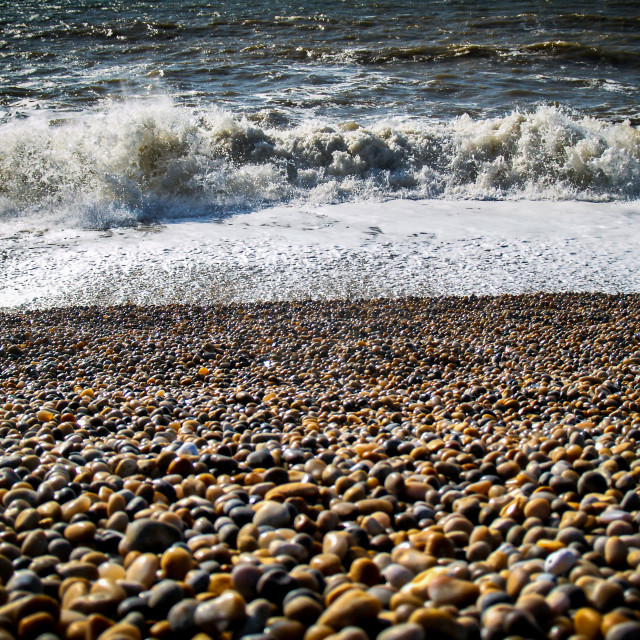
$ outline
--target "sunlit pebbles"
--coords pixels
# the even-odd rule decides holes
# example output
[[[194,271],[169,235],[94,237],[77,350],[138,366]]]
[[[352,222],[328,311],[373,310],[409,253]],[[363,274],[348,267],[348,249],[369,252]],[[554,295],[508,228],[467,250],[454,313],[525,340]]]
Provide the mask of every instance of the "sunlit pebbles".
[[[2,640],[85,640],[261,637],[276,640],[392,640],[533,638],[625,640],[636,636],[640,619],[640,466],[636,446],[640,436],[640,297],[542,293],[534,296],[280,303],[219,307],[152,307],[72,308],[0,315],[0,619]]]

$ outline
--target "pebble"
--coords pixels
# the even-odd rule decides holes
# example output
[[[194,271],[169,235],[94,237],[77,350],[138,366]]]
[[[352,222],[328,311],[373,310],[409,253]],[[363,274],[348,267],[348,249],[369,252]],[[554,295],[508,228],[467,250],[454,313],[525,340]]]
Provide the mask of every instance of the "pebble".
[[[544,571],[557,576],[566,574],[573,567],[577,560],[576,553],[570,549],[561,549],[550,554],[546,559],[544,565]]]
[[[360,623],[376,618],[382,608],[380,601],[366,592],[359,589],[350,589],[334,601],[322,614],[318,620],[318,624],[327,626],[337,631],[350,626],[356,626]]]
[[[55,309],[0,315],[0,334],[16,347],[0,375],[0,501],[3,507],[0,537],[0,640],[111,640],[241,637],[263,640],[391,640],[532,638],[622,640],[638,637],[640,542],[639,458],[640,426],[640,297],[591,294],[539,294],[490,298],[273,303],[197,309],[181,307]]]
[[[160,553],[175,543],[182,541],[182,534],[177,528],[169,524],[155,520],[145,518],[137,520],[127,527],[124,542],[128,551],[135,551],[156,553]]]

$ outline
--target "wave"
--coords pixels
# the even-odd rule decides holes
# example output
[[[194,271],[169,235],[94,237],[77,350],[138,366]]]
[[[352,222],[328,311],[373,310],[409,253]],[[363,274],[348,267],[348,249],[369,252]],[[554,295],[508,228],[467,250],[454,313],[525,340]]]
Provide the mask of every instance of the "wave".
[[[617,48],[583,44],[579,42],[558,40],[549,40],[518,46],[481,44],[418,44],[403,46],[383,46],[374,48],[360,47],[306,46],[283,44],[277,45],[253,44],[242,49],[242,54],[262,59],[273,58],[300,61],[348,62],[365,66],[377,66],[418,63],[436,63],[459,59],[504,59],[517,60],[524,64],[532,62],[538,56],[561,58],[566,61],[596,63],[601,62],[621,67],[640,64],[640,54],[636,51]]]
[[[368,126],[311,120],[294,125],[275,112],[250,116],[213,109],[192,109],[164,101],[128,103],[99,112],[46,117],[40,114],[0,126],[0,220],[45,221],[49,224],[107,227],[190,216],[218,216],[279,203],[312,204],[387,198],[525,199],[617,201],[640,198],[640,130],[629,123],[609,123],[549,106],[530,112],[512,112],[500,118],[474,119],[466,115],[444,122],[407,119],[386,120]]]

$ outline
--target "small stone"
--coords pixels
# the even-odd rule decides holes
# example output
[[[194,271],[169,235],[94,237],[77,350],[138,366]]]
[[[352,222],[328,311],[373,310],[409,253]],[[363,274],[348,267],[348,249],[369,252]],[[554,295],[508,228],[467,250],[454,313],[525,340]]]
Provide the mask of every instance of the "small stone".
[[[288,506],[274,501],[264,501],[258,504],[259,507],[254,517],[253,522],[256,526],[268,525],[274,528],[286,528],[292,523],[292,515]]]
[[[379,633],[376,640],[425,640],[425,630],[420,624],[413,622],[406,622],[408,623],[397,624]]]
[[[607,565],[615,569],[624,569],[627,565],[627,557],[628,551],[627,546],[619,537],[615,536],[607,539],[605,546],[604,554]]]
[[[42,593],[43,589],[42,581],[39,576],[32,571],[26,570],[22,570],[14,573],[6,586],[7,590],[12,591],[26,591],[35,594]]]
[[[438,638],[444,640],[456,640],[461,637],[461,631],[455,620],[447,612],[434,608],[427,607],[419,609],[412,614],[409,619],[409,624],[416,625],[421,627],[426,638]],[[412,636],[416,633],[412,630],[411,634]]]
[[[574,622],[574,628],[576,632],[588,640],[596,640],[600,634],[600,629],[602,621],[602,617],[600,613],[590,608],[583,607],[577,610],[573,618]]]
[[[277,606],[281,606],[285,597],[289,592],[298,587],[297,581],[284,571],[280,570],[272,570],[264,574],[259,580],[256,586],[257,595],[268,600]]]
[[[475,603],[480,593],[478,586],[474,583],[456,579],[446,575],[437,575],[428,583],[427,590],[429,597],[433,602],[435,606],[441,606],[449,604],[462,608]]]
[[[526,518],[532,517],[539,518],[543,521],[546,521],[549,517],[551,513],[551,506],[547,500],[543,498],[533,498],[527,502],[524,508],[524,514]]]
[[[380,572],[376,564],[368,558],[358,558],[352,563],[348,574],[350,579],[354,582],[362,583],[371,586],[378,584],[380,581]]]
[[[286,617],[300,622],[308,626],[314,624],[322,613],[323,608],[317,601],[310,597],[306,596],[301,596],[290,599],[284,606],[283,611]]]
[[[381,604],[376,598],[365,592],[359,589],[351,589],[336,599],[323,613],[318,620],[318,625],[326,625],[338,631],[348,626],[356,625],[360,622],[370,620],[379,614],[382,608]]]
[[[316,501],[319,495],[319,487],[313,484],[304,482],[294,482],[290,483],[282,484],[268,491],[265,496],[265,500],[272,500],[274,496],[282,495],[286,500],[287,498],[298,497],[303,499],[312,503]]]
[[[609,488],[607,480],[603,475],[596,471],[587,471],[581,475],[577,485],[578,493],[582,496],[592,493],[602,494]]]
[[[188,550],[181,547],[172,547],[163,553],[160,565],[162,569],[168,577],[174,580],[183,580],[187,573],[193,569],[194,564],[192,555]]]
[[[609,629],[605,636],[605,640],[637,640],[640,636],[640,622],[631,621],[615,625]]]
[[[135,551],[155,553],[161,553],[174,544],[182,541],[182,533],[175,527],[166,523],[149,519],[141,519],[135,521],[127,527],[126,534],[124,541],[128,551]]]
[[[184,455],[190,455],[195,456],[199,455],[199,451],[197,446],[193,442],[188,442],[182,444],[176,451],[177,456]]]
[[[125,577],[127,581],[136,582],[142,585],[145,590],[150,588],[155,581],[156,573],[159,567],[159,562],[157,556],[151,553],[144,553],[135,559],[127,569]]]
[[[564,575],[573,567],[577,559],[574,551],[568,548],[564,548],[550,554],[546,559],[544,565],[544,571],[557,576]]]
[[[72,544],[76,545],[90,543],[94,538],[97,529],[95,523],[88,521],[81,522],[75,523],[67,526],[64,531],[64,537]]]
[[[43,612],[38,612],[27,616],[19,620],[18,627],[18,633],[20,638],[24,640],[29,640],[34,639],[41,634],[45,633],[56,627],[56,621],[49,613]]]
[[[322,552],[325,554],[333,554],[337,556],[342,560],[344,559],[352,543],[351,535],[345,531],[332,531],[325,535],[322,542]]]
[[[200,603],[196,609],[194,615],[194,621],[197,627],[206,633],[214,636],[220,634],[238,627],[246,620],[246,607],[245,602],[241,595],[237,592],[232,590],[228,590],[217,598]]]

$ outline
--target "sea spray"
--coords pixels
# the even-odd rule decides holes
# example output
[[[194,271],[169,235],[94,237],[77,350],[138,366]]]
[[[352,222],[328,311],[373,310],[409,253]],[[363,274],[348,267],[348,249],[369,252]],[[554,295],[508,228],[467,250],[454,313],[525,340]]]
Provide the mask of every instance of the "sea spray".
[[[446,121],[400,118],[379,121],[363,127],[355,122],[336,122],[308,119],[296,124],[272,114],[251,115],[215,109],[194,109],[165,100],[134,101],[88,113],[37,115],[0,126],[0,219],[42,220],[67,226],[107,227],[189,217],[217,217],[280,203],[313,204],[404,198],[424,198],[513,200],[522,199],[624,201],[640,197],[640,130],[628,122],[611,123],[550,106],[527,112],[514,111],[498,118],[457,117]]]

